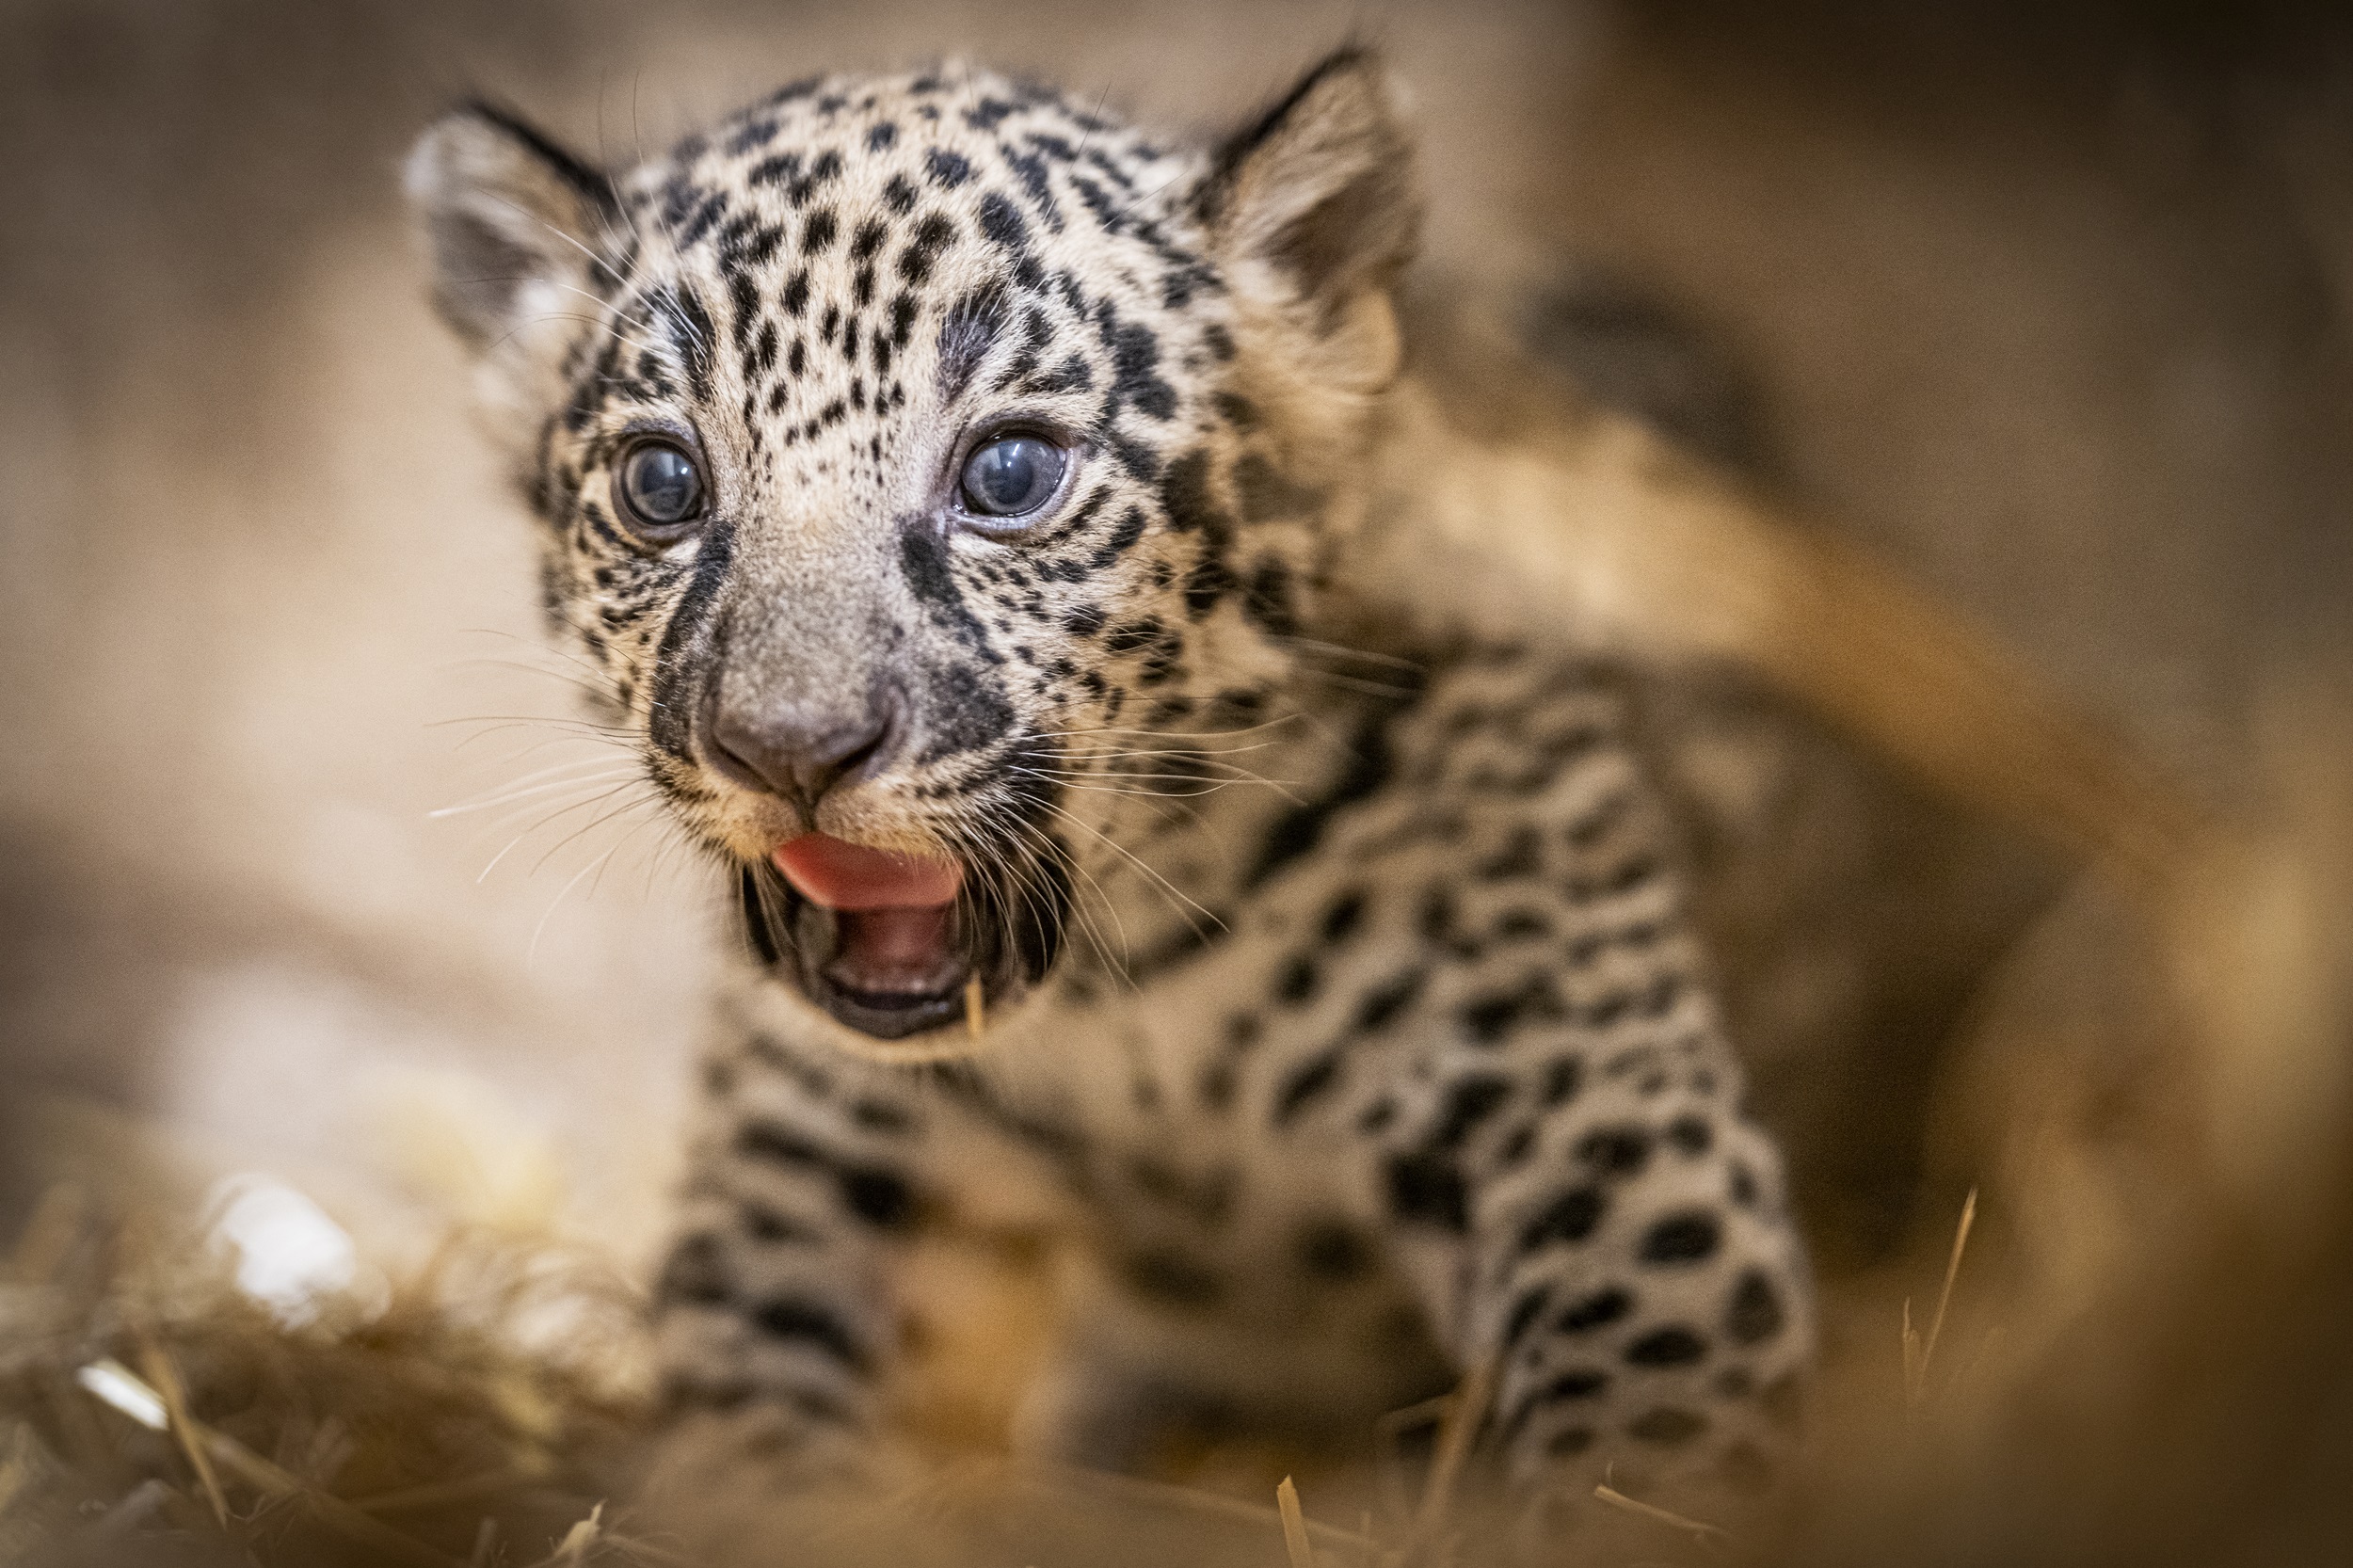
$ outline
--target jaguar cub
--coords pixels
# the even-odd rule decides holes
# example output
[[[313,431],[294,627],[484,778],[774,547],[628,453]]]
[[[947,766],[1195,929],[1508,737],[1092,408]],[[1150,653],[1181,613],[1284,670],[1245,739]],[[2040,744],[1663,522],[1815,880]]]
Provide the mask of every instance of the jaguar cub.
[[[1089,1215],[1098,1277],[1025,1425],[1069,1456],[1132,1464],[1170,1423],[1369,1435],[1375,1416],[1483,1370],[1494,1391],[1479,1443],[1523,1496],[1619,1485],[1752,1492],[1770,1483],[1810,1355],[1812,1306],[1773,1147],[1739,1112],[1740,1080],[1687,917],[1660,807],[1634,761],[1611,681],[1559,647],[1482,639],[1469,605],[1445,630],[1348,592],[1349,553],[1394,504],[1372,481],[1404,360],[1391,294],[1417,230],[1411,144],[1377,60],[1350,50],[1323,61],[1253,123],[1206,150],[1155,137],[1031,85],[968,69],[803,81],[631,169],[594,169],[500,110],[462,108],[428,132],[408,165],[447,320],[472,353],[479,398],[542,527],[546,610],[598,666],[648,776],[729,881],[748,942],[712,1058],[680,1235],[657,1292],[669,1389],[682,1420],[764,1444],[781,1469],[857,1448],[896,1342],[890,1267],[911,1233],[953,1199],[975,1137],[1025,1145]]]

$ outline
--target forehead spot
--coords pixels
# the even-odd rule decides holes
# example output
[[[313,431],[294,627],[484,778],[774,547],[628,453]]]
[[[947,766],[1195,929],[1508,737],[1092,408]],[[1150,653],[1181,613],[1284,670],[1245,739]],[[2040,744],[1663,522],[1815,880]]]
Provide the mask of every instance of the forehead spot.
[[[926,175],[932,183],[945,190],[952,190],[962,185],[971,177],[971,166],[968,160],[956,152],[936,147],[927,151],[925,157]]]

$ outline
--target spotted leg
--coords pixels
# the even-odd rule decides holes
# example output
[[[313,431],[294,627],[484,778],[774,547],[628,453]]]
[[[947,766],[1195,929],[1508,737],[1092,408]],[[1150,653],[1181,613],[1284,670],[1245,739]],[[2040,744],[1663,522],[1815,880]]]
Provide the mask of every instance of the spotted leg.
[[[709,1059],[680,1227],[655,1296],[665,1398],[685,1448],[700,1455],[715,1446],[734,1457],[756,1458],[778,1476],[832,1464],[863,1452],[873,1421],[873,1387],[898,1338],[889,1275],[918,1208],[912,1164],[920,1112],[907,1079],[886,1068],[794,1048],[784,1035],[755,1021],[755,1002],[735,1007],[723,1044]]]
[[[1802,1249],[1785,1208],[1779,1163],[1769,1140],[1739,1112],[1740,1080],[1685,917],[1661,811],[1617,732],[1617,706],[1604,692],[1506,683],[1454,716],[1430,714],[1452,737],[1444,765],[1482,806],[1427,885],[1417,919],[1437,958],[1416,990],[1411,1088],[1364,1112],[1381,1137],[1381,1180],[1439,1335],[1465,1369],[1494,1368],[1488,1435],[1521,1488],[1586,1497],[1607,1475],[1624,1491],[1716,1511],[1769,1487],[1787,1437],[1811,1343],[1810,1308]]]

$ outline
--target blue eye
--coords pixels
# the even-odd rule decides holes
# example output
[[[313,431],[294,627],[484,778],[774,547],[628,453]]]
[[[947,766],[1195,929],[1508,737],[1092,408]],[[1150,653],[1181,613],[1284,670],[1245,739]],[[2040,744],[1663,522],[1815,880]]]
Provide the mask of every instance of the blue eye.
[[[980,517],[1016,518],[1047,504],[1060,488],[1068,460],[1064,451],[1036,435],[1013,435],[995,440],[976,449],[967,460],[961,479],[962,502],[967,510]]]
[[[642,526],[656,529],[675,528],[702,515],[705,486],[699,470],[693,457],[677,445],[663,441],[646,441],[632,448],[624,459],[620,472],[618,491],[621,504],[633,520]]]

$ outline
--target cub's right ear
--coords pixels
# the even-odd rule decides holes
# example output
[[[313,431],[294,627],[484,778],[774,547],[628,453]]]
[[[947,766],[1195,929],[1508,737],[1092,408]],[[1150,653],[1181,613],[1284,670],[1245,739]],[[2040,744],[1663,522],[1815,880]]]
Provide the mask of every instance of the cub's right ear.
[[[607,177],[505,111],[474,102],[446,115],[424,134],[408,160],[404,183],[429,241],[435,271],[434,298],[442,315],[472,350],[486,351],[536,318],[581,313],[584,305],[574,289],[595,294],[609,236],[620,216]]]

